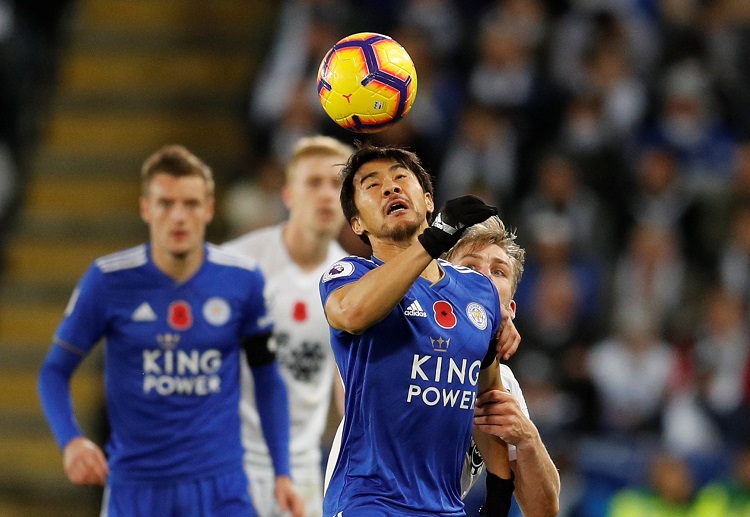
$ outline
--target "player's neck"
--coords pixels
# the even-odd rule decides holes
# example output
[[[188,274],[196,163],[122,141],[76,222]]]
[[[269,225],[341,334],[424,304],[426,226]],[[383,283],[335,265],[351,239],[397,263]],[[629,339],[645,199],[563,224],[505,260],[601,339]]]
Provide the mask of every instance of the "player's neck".
[[[328,247],[333,237],[326,235],[315,234],[305,230],[291,222],[287,222],[282,229],[282,237],[286,250],[290,257],[303,271],[307,271],[315,269],[321,265],[327,258],[328,254]]]
[[[166,250],[161,249],[153,246],[151,252],[153,264],[166,275],[172,278],[178,282],[184,282],[193,276],[201,266],[204,256],[204,249],[202,246],[183,255],[176,255]]]

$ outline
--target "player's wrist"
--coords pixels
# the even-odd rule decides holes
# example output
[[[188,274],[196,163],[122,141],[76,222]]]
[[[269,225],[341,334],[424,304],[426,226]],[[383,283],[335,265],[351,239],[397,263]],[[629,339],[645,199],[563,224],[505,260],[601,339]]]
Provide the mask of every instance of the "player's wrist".
[[[433,259],[437,259],[452,247],[456,243],[451,240],[447,239],[448,235],[443,232],[432,227],[428,227],[418,237],[419,242],[425,250]]]

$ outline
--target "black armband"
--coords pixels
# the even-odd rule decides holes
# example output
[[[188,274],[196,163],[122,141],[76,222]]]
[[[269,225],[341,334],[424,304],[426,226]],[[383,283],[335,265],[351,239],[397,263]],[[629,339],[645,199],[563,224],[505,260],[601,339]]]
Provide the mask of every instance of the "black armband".
[[[514,476],[511,471],[511,479],[503,479],[487,471],[486,474],[486,495],[484,504],[480,509],[479,513],[485,517],[505,517],[509,514],[514,488]]]
[[[274,361],[276,357],[275,350],[272,349],[270,342],[272,337],[272,333],[266,333],[243,338],[241,343],[246,355],[247,363],[251,368],[265,365]]]
[[[493,364],[497,354],[496,349],[496,338],[492,338],[489,344],[489,347],[485,356],[482,361],[480,369],[485,369]]]

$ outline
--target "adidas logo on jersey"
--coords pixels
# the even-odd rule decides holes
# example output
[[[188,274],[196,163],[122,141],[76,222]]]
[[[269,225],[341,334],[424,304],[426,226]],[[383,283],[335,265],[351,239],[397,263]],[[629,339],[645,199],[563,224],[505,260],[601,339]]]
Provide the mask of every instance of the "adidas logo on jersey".
[[[407,308],[404,312],[404,316],[408,316],[427,317],[427,314],[422,308],[418,301],[419,300],[414,300]]]
[[[157,317],[150,305],[146,302],[143,302],[132,314],[131,319],[136,322],[155,321]]]

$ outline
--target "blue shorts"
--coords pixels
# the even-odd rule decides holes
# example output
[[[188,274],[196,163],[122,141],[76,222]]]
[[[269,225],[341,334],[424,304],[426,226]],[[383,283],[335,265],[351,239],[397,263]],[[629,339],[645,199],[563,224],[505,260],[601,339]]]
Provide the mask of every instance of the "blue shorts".
[[[242,472],[167,484],[149,482],[108,485],[105,490],[102,506],[101,517],[233,517],[241,516],[258,517],[249,496],[247,476]]]

